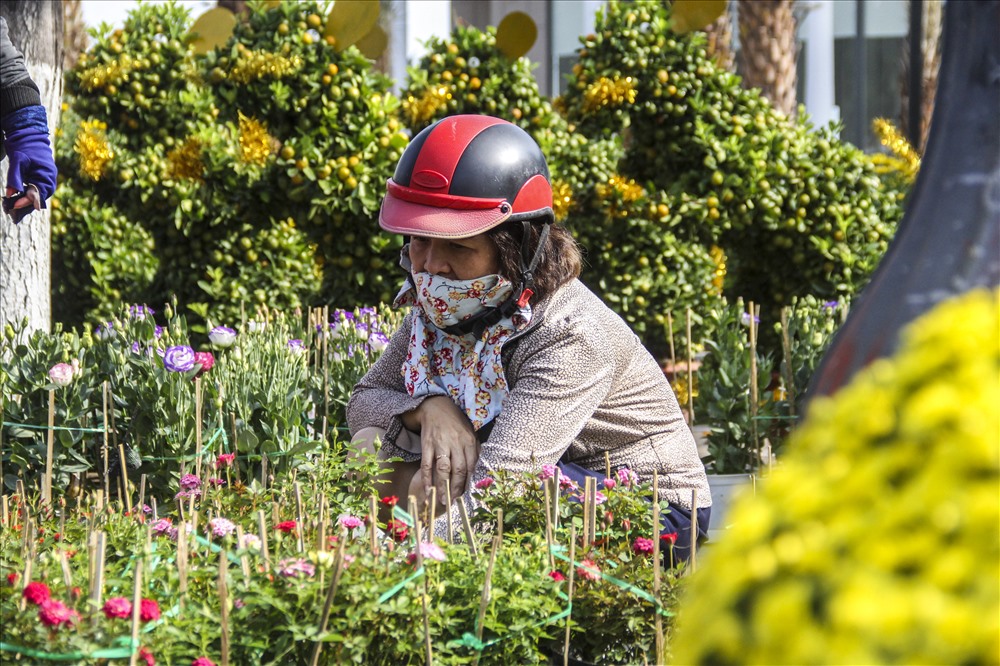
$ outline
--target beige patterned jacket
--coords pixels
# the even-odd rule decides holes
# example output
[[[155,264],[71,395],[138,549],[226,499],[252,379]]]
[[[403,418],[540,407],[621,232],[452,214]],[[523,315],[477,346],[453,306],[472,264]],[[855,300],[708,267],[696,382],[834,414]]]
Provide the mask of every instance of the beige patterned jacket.
[[[697,488],[698,507],[712,505],[705,469],[675,396],[660,367],[624,321],[576,279],[536,306],[530,325],[510,338],[503,348],[502,359],[510,391],[502,412],[494,421],[469,484],[485,478],[491,470],[506,469],[516,472],[537,472],[544,463],[571,462],[596,471],[605,470],[605,452],[609,453],[612,469],[631,468],[643,482],[651,482],[654,470],[658,472],[661,500],[691,510],[693,488]],[[393,444],[402,426],[398,416],[417,407],[424,398],[413,398],[406,393],[400,371],[409,338],[410,314],[378,360],[354,388],[346,413],[351,433],[372,425],[388,430],[383,447],[389,455],[412,461],[420,458]],[[464,493],[469,512],[474,508],[474,493]]]

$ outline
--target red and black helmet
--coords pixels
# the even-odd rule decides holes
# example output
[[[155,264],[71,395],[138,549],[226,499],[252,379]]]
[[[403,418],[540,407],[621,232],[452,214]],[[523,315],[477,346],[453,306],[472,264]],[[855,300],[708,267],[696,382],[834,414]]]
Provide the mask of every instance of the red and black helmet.
[[[542,151],[530,135],[517,126],[502,119],[481,115],[457,115],[444,118],[418,133],[405,150],[387,187],[379,218],[380,227],[398,234],[443,238],[462,238],[480,234],[506,221],[545,218],[547,222],[553,221],[552,194],[549,171]]]

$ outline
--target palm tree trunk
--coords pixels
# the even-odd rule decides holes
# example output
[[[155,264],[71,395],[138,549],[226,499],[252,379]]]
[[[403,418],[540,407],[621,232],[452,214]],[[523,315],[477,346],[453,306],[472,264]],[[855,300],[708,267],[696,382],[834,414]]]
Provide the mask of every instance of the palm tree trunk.
[[[922,22],[923,26],[921,51],[923,57],[922,68],[921,113],[920,117],[919,140],[914,142],[914,146],[922,155],[925,148],[932,114],[938,81],[938,72],[940,68],[943,4],[942,0],[923,0],[922,4],[923,13]],[[903,47],[902,65],[900,74],[901,80],[901,95],[900,128],[904,136],[913,136],[910,130],[910,37],[908,34]]]
[[[742,77],[744,86],[750,88],[759,88],[775,108],[790,116],[794,115],[796,108],[796,58],[797,54],[796,35],[796,23],[793,11],[794,0],[737,0],[740,49],[738,56],[738,70]]]

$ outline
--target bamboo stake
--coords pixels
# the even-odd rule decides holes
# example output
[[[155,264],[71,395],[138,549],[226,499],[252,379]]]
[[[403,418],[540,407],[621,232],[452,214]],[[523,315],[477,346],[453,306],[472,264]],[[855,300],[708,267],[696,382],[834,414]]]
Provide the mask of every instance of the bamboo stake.
[[[124,451],[124,443],[119,443],[117,448],[119,456],[121,480],[122,484],[122,491],[126,509],[130,516],[132,509],[131,498],[128,485],[127,468]]]
[[[201,379],[196,377],[194,381],[195,387],[195,435],[196,475],[201,479],[202,465],[202,398]]]
[[[694,425],[695,417],[693,403],[693,351],[691,309],[687,307],[686,314],[686,331],[687,353],[687,387],[688,407],[689,425]]]
[[[450,479],[445,479],[446,498],[447,506],[446,512],[447,532],[447,542],[449,545],[453,543],[452,497],[451,490]]]
[[[370,497],[370,504],[369,508],[370,516],[369,527],[370,545],[372,556],[378,556],[377,526],[378,518],[376,497],[373,493]]]
[[[789,415],[793,420],[796,416],[795,392],[794,379],[792,368],[791,342],[788,327],[788,321],[789,307],[781,308],[782,349],[784,358],[784,367],[786,395],[786,399],[789,405]]]
[[[268,536],[264,512],[262,509],[258,511],[258,525],[259,537],[261,541],[261,556],[266,565],[269,561]]]
[[[229,662],[229,645],[230,641],[229,628],[229,620],[228,597],[227,574],[228,563],[225,549],[219,551],[219,564],[218,571],[217,586],[220,603],[220,627],[221,631],[220,644],[220,666],[228,666]]]
[[[545,535],[548,548],[549,566],[551,571],[555,571],[555,562],[553,550],[554,545],[552,524],[551,507],[551,495],[550,484],[543,483],[545,516],[546,520],[545,529]]]
[[[185,520],[181,520],[178,525],[177,556],[177,562],[179,578],[178,589],[181,605],[183,603],[187,590],[188,566],[188,551],[187,524]]]
[[[242,554],[240,558],[241,571],[246,582],[249,583],[251,574],[249,565],[249,561],[246,555]],[[242,526],[238,525],[236,526],[237,543],[241,549],[243,548],[244,538],[244,532]]]
[[[5,530],[8,526],[9,520],[9,499],[7,495],[3,495],[0,499],[0,524]]]
[[[145,504],[146,480],[146,474],[142,474],[140,477],[140,484],[139,497],[138,506],[141,513]]]
[[[340,579],[343,568],[343,561],[344,547],[347,540],[345,537],[339,540],[338,546],[334,560],[334,570],[330,586],[328,589],[321,617],[319,636],[326,632],[333,601]],[[315,644],[311,662],[312,666],[317,666],[322,648],[323,644],[322,640],[317,640]]]
[[[653,565],[654,569],[653,588],[653,595],[656,600],[656,606],[659,606],[661,579],[660,552],[660,541],[659,537],[662,530],[661,524],[658,488],[658,472],[654,469],[653,482],[652,522],[653,526]],[[654,620],[655,632],[655,648],[656,664],[664,664],[664,640],[662,618],[657,607]]]
[[[464,534],[472,554],[473,561],[477,561],[478,557],[478,550],[466,509],[464,501],[460,499],[458,502],[459,512],[462,519]]]
[[[762,462],[757,421],[758,409],[758,404],[757,357],[756,353],[757,343],[757,315],[760,306],[756,306],[752,300],[749,304],[750,312],[749,332],[750,338],[750,400],[751,440],[756,458],[756,467],[760,467]]]
[[[481,644],[483,635],[485,616],[487,608],[489,603],[491,590],[491,582],[497,553],[501,546],[502,540],[502,536],[495,536],[492,542],[491,550],[484,581],[476,625],[476,635],[477,641]],[[481,650],[477,650],[473,664],[478,664],[482,653]]]
[[[52,471],[54,452],[54,432],[55,410],[55,391],[49,388],[48,395],[48,424],[46,454],[45,467],[42,490],[42,504],[50,504],[52,499]]]
[[[22,558],[25,563],[22,578],[23,586],[26,587],[31,581],[33,570],[33,558]],[[22,595],[19,601],[18,607],[21,612],[25,611],[27,602],[26,598]]]
[[[569,662],[569,655],[571,628],[572,602],[574,589],[575,573],[575,567],[574,563],[575,559],[576,533],[575,525],[570,524],[570,539],[568,589],[567,593],[568,595],[567,605],[569,612],[566,619],[564,644],[563,661],[563,665],[568,666]]]
[[[428,527],[433,535],[436,516],[436,511],[437,497],[436,486],[432,486],[430,489],[430,501],[428,510],[429,514]]]
[[[143,559],[138,559],[135,564],[135,574],[133,594],[133,601],[131,625],[131,645],[132,653],[130,659],[130,666],[134,666],[138,663],[139,645],[139,633],[142,587],[141,589]]]
[[[303,539],[304,527],[302,504],[301,488],[299,482],[295,481],[293,486],[294,490],[294,495],[296,506],[296,511],[297,523],[300,527],[300,529],[296,530],[297,540],[297,552],[300,553],[304,552],[304,543]]]
[[[108,425],[108,411],[109,389],[108,381],[106,380],[102,383],[103,407],[103,434],[102,456],[103,462],[103,486],[104,496],[108,496],[110,493],[108,474],[109,470],[108,449],[109,432]]]
[[[591,489],[590,478],[586,477],[584,485],[583,511],[582,534],[582,544],[585,548],[589,547],[591,542],[589,514],[590,494]]]
[[[605,461],[605,478],[607,479],[611,478],[611,470],[610,455],[608,451],[604,451]]]
[[[425,661],[427,666],[433,666],[433,661],[432,644],[429,625],[429,614],[427,605],[428,595],[428,585],[427,581],[428,577],[426,571],[422,579],[423,588],[421,596],[421,602],[423,619],[425,654]],[[420,569],[424,566],[421,546],[423,539],[420,520],[416,515],[412,514],[414,518],[414,530],[417,543],[416,550],[416,560],[417,568]]]
[[[677,373],[673,328],[672,312],[668,311],[667,313],[669,350],[670,356],[671,372],[676,379],[676,371]]]
[[[692,573],[697,570],[697,544],[699,531],[698,530],[698,515],[697,511],[698,505],[698,493],[697,488],[692,488],[692,509],[691,532],[691,554],[690,556]]]
[[[550,481],[553,489],[552,494],[552,503],[553,507],[552,520],[553,528],[554,532],[558,530],[559,526],[559,508],[560,488],[559,484],[560,470],[557,466],[555,472]]]

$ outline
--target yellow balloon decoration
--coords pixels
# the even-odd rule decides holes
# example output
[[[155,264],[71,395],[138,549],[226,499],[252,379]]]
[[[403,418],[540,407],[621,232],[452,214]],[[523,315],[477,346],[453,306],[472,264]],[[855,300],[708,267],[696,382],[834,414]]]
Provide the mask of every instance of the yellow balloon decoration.
[[[712,23],[723,14],[727,6],[727,0],[674,0],[672,7],[672,30],[677,33],[684,33],[702,29]]]
[[[196,54],[203,54],[225,44],[232,34],[237,22],[236,16],[228,9],[216,7],[199,16],[190,29],[188,34]]]
[[[360,39],[369,33],[376,24],[379,16],[380,2],[373,0],[336,0],[329,15],[324,32],[324,36],[333,36],[336,40],[335,49],[339,52],[351,45],[358,43]]]
[[[537,28],[535,23],[529,15],[520,11],[514,11],[503,18],[497,28],[496,44],[499,50],[511,59],[516,59],[526,54],[535,43],[537,36]]]
[[[363,55],[370,59],[375,60],[383,54],[388,44],[388,36],[384,30],[376,24],[367,34],[357,41],[356,45]]]

